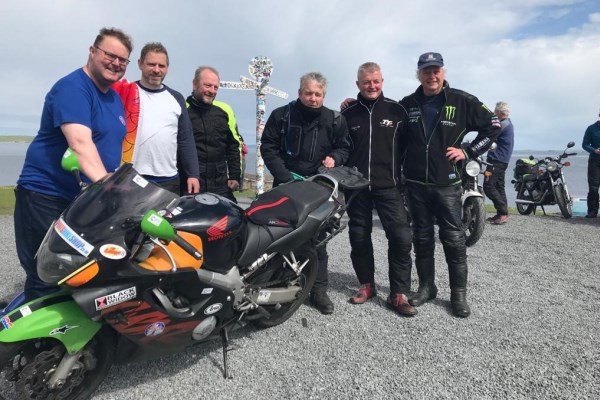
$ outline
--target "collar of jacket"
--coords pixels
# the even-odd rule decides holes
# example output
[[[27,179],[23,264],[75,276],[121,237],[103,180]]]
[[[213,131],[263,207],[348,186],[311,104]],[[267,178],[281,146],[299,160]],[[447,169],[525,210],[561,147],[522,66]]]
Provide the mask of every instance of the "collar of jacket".
[[[195,98],[192,93],[186,100],[186,102],[192,107],[207,110],[205,109],[209,109],[212,105],[213,104],[207,104]]]

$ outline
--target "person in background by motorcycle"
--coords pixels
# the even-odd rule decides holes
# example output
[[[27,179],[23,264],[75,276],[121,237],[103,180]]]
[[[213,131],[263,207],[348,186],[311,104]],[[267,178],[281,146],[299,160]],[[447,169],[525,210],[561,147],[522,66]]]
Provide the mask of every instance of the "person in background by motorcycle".
[[[39,131],[27,150],[24,165],[15,190],[16,199],[14,214],[15,239],[19,260],[26,273],[24,296],[18,296],[6,309],[11,309],[22,303],[44,295],[58,289],[43,282],[38,276],[35,255],[49,228],[80,191],[79,184],[70,173],[61,169],[61,159],[67,148],[71,148],[79,160],[83,173],[89,182],[95,182],[120,166],[123,139],[126,132],[123,105],[119,96],[110,86],[124,77],[132,49],[132,39],[122,31],[114,28],[102,28],[90,48],[86,65],[57,81],[45,98]]]
[[[439,225],[439,233],[448,266],[451,294],[451,305],[454,316],[467,317],[471,314],[466,298],[468,273],[465,234],[462,223],[462,189],[460,168],[455,164],[468,157],[472,158],[484,153],[494,142],[500,131],[500,123],[496,115],[474,96],[461,90],[451,88],[445,80],[444,62],[441,53],[429,52],[421,55],[418,61],[417,76],[421,84],[414,93],[400,100],[408,112],[408,122],[401,138],[401,154],[405,154],[403,166],[403,172],[406,178],[406,190],[413,227],[413,241],[416,267],[419,278],[418,292],[409,300],[413,306],[419,306],[438,296],[435,284],[435,261],[434,217]],[[460,147],[464,137],[469,131],[477,131],[478,135],[468,146]]]
[[[582,144],[582,148],[589,153],[587,177],[589,188],[587,198],[587,213],[586,218],[596,218],[598,214],[599,204],[600,172],[600,112],[599,115],[599,120],[587,128],[585,132]]]
[[[238,132],[237,123],[232,108],[226,103],[215,100],[220,84],[220,78],[217,70],[208,66],[201,66],[196,69],[193,81],[193,94],[187,98],[189,114],[196,144],[200,173],[200,193],[210,192],[221,195],[237,203],[233,191],[238,190],[241,174],[241,153],[242,143]]]
[[[505,224],[508,220],[508,210],[507,199],[505,189],[505,174],[508,167],[513,150],[514,144],[514,127],[509,117],[510,111],[509,104],[503,101],[496,103],[494,112],[500,121],[501,125],[501,131],[496,140],[497,148],[493,151],[488,152],[487,158],[487,162],[492,164],[487,166],[487,170],[491,172],[491,175],[487,176],[484,181],[483,187],[485,194],[493,203],[496,210],[496,214],[487,220],[494,224]]]
[[[403,197],[399,189],[400,179],[398,146],[399,136],[407,115],[405,109],[398,102],[384,97],[382,93],[383,79],[380,66],[372,61],[361,65],[358,70],[356,84],[359,90],[357,100],[342,111],[348,123],[352,147],[347,166],[356,167],[371,183],[369,187],[360,191],[353,199],[348,208],[349,224],[348,222],[352,264],[361,285],[360,289],[349,299],[352,304],[361,304],[376,296],[374,250],[371,236],[373,225],[373,207],[377,211],[388,241],[388,252],[390,295],[387,301],[388,305],[403,315],[414,316],[418,310],[409,304],[407,296],[410,294],[412,261],[411,257],[412,237],[406,211],[403,205]]]
[[[287,105],[273,110],[266,123],[261,142],[261,153],[267,167],[274,178],[273,186],[293,181],[292,172],[305,176],[315,175],[321,165],[328,168],[344,165],[349,157],[350,145],[346,120],[340,113],[323,106],[327,85],[327,78],[318,72],[309,72],[300,77],[300,87],[298,91],[298,98]],[[323,314],[332,314],[335,307],[327,294],[328,280],[328,257],[325,245],[317,249],[319,267],[317,277],[310,295],[311,303]]]

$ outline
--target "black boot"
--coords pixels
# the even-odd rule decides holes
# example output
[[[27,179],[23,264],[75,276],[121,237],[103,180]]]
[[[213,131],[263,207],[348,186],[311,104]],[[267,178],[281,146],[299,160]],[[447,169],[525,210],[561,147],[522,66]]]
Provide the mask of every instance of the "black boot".
[[[435,299],[437,295],[437,287],[433,284],[423,284],[425,285],[420,285],[416,293],[409,298],[409,302],[412,306],[416,307],[420,306],[426,302],[430,300]]]
[[[334,313],[334,305],[324,290],[314,291],[310,293],[310,301],[321,313],[326,315]]]
[[[451,288],[451,302],[452,310],[454,315],[461,318],[465,318],[469,316],[471,312],[469,305],[468,306],[466,298],[467,288]]]

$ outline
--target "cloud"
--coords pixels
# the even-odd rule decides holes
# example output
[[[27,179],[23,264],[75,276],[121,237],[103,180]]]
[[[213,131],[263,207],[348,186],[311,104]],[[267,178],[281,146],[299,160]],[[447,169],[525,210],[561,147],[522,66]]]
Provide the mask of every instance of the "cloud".
[[[0,18],[4,33],[0,38],[0,70],[2,93],[0,97],[0,133],[15,133],[17,127],[24,132],[35,133],[45,94],[56,80],[85,63],[89,46],[101,26],[118,26],[133,36],[135,48],[131,58],[136,61],[143,43],[161,40],[169,50],[171,65],[166,83],[186,95],[190,93],[194,70],[198,65],[209,64],[220,70],[222,80],[238,80],[240,75],[248,76],[248,62],[256,55],[270,56],[275,68],[270,85],[295,97],[301,74],[315,70],[324,73],[330,81],[325,104],[336,109],[343,98],[356,95],[356,68],[365,61],[376,61],[382,66],[385,79],[384,94],[396,100],[415,90],[418,84],[415,78],[416,61],[421,53],[432,50],[441,52],[446,60],[449,84],[474,94],[491,107],[499,99],[510,102],[518,148],[562,148],[569,139],[580,143],[585,128],[595,120],[600,103],[600,77],[596,66],[600,64],[600,11],[595,2],[580,0],[483,1],[471,0],[409,2],[344,0],[287,2],[274,0],[202,2],[183,0],[170,4],[153,0],[116,1],[68,0],[45,2],[27,0],[5,0]],[[221,89],[218,98],[232,104],[245,137],[253,136],[255,128],[255,101],[253,93]],[[267,96],[267,113],[289,101]],[[132,62],[126,75],[131,81],[140,78],[137,65]]]

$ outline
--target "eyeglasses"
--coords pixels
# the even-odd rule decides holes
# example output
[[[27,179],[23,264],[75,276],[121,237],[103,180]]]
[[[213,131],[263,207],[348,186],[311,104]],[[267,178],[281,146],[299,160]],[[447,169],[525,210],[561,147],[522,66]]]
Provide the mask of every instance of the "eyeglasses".
[[[116,60],[118,60],[119,64],[122,66],[127,66],[130,62],[130,60],[126,58],[121,57],[114,54],[106,51],[96,46],[93,46],[94,48],[103,52],[104,53],[104,57],[112,63]]]

